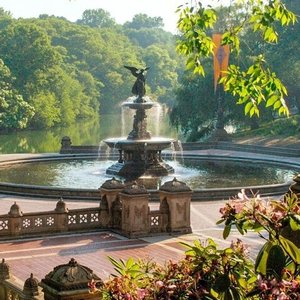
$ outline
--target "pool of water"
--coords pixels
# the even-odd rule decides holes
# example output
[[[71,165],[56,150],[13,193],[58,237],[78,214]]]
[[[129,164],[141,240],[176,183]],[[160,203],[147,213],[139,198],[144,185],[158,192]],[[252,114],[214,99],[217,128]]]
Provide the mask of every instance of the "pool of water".
[[[160,179],[160,184],[175,177],[179,180],[183,181],[193,189],[239,187],[266,185],[280,183],[284,183],[291,181],[297,170],[255,162],[242,162],[218,160],[189,159],[185,159],[180,161],[165,161],[175,169],[175,173]],[[31,162],[17,164],[13,164],[0,167],[0,182],[46,186],[70,188],[95,189],[100,187],[104,181],[113,177],[105,174],[106,169],[116,161],[103,161],[94,159],[72,160],[66,160]]]

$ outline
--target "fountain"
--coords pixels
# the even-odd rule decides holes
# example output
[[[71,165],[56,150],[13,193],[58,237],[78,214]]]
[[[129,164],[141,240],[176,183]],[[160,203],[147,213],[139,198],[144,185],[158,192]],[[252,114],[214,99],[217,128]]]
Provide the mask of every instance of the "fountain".
[[[122,105],[134,110],[135,112],[133,123],[133,128],[126,138],[110,138],[103,141],[111,148],[117,149],[119,153],[119,160],[105,171],[108,174],[120,176],[128,180],[134,180],[143,177],[156,177],[165,176],[174,172],[174,169],[169,165],[163,161],[161,153],[163,149],[169,148],[174,139],[151,137],[151,133],[147,129],[147,119],[146,110],[151,109],[155,104],[150,97],[146,96],[144,72],[150,68],[141,69],[125,66],[137,78],[132,88],[133,97],[129,97]]]

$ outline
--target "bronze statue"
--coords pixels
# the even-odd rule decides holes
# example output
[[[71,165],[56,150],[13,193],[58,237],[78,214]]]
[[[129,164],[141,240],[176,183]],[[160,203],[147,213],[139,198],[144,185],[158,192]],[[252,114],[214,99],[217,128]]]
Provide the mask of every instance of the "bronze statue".
[[[141,101],[142,101],[142,97],[144,96],[146,92],[145,85],[145,79],[144,72],[148,70],[150,68],[148,67],[147,67],[143,69],[138,69],[134,67],[127,66],[123,66],[126,68],[130,70],[133,76],[134,75],[136,78],[136,80],[132,88],[132,92],[133,94],[138,96],[138,102]]]

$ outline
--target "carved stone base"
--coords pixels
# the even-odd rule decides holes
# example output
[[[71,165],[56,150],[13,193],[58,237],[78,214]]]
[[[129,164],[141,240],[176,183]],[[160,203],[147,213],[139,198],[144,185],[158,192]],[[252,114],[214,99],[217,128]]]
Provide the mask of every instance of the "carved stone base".
[[[158,162],[154,164],[149,165],[142,161],[136,162],[138,161],[127,161],[123,163],[118,162],[109,167],[106,171],[107,174],[119,176],[123,177],[126,179],[131,180],[136,179],[142,176],[149,176],[156,177],[165,176],[169,174],[174,173],[174,169],[169,165],[163,162]]]

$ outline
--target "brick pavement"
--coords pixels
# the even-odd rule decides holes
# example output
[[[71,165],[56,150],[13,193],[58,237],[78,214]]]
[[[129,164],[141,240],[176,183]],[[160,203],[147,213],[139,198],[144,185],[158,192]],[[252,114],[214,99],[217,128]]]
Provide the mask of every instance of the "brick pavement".
[[[180,241],[191,242],[196,239],[204,241],[208,238],[212,238],[222,247],[229,246],[232,239],[240,236],[234,229],[232,234],[228,240],[224,241],[222,237],[222,225],[215,224],[219,217],[219,208],[223,205],[224,201],[204,202],[193,202],[191,208],[191,218],[193,234],[178,236],[172,236],[168,235],[151,237],[139,239],[128,239],[113,233],[103,231],[77,234],[72,233],[61,236],[56,236],[19,240],[4,241],[0,242],[0,258],[5,258],[11,268],[12,274],[24,281],[32,273],[40,280],[56,266],[60,264],[66,264],[73,257],[81,264],[91,268],[96,274],[105,279],[113,272],[113,268],[107,257],[109,256],[126,259],[130,257],[139,258],[150,258],[162,264],[168,259],[177,260],[184,256],[184,249],[179,243]],[[0,195],[0,214],[7,213],[11,204],[16,201],[24,212],[47,210],[53,210],[57,199],[33,199],[4,195]],[[100,205],[96,202],[80,201],[74,201],[66,200],[67,206],[70,208],[90,207]],[[248,235],[242,239],[251,247],[254,254],[262,243],[254,235]]]

